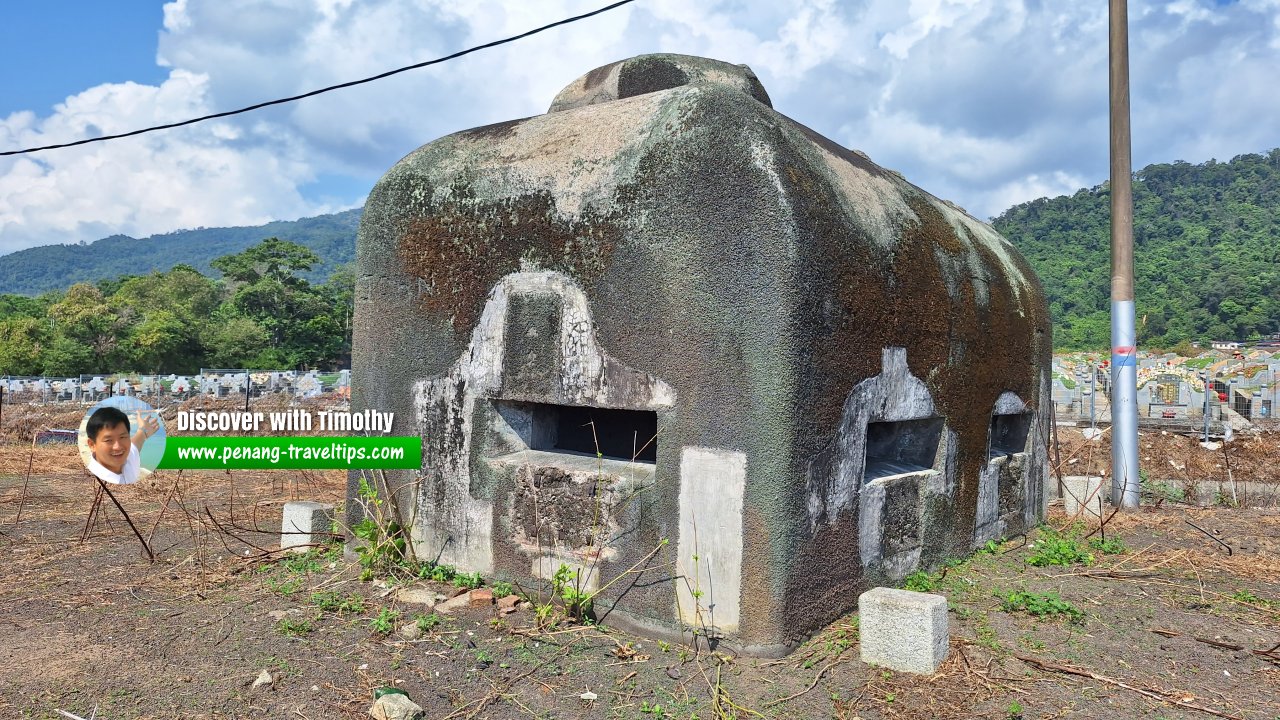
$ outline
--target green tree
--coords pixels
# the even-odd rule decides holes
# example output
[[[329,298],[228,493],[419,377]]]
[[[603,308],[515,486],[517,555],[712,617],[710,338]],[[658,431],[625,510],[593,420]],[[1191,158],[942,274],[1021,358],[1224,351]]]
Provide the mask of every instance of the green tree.
[[[64,359],[59,361],[59,367],[67,367],[65,357],[90,358],[87,367],[81,367],[77,372],[105,372],[118,369],[116,362],[120,354],[119,336],[126,323],[111,306],[98,288],[86,283],[80,283],[72,286],[62,300],[50,306],[48,314],[53,323],[55,335],[54,348],[58,349]],[[69,352],[67,343],[78,343],[86,352]]]
[[[294,368],[332,366],[347,352],[341,326],[334,316],[334,305],[340,291],[314,285],[298,275],[320,261],[314,252],[298,244],[268,237],[260,243],[238,254],[218,258],[211,264],[223,273],[234,294],[220,311],[226,317],[238,317],[251,320],[266,333],[268,344],[252,352],[246,348],[253,342],[241,342],[246,349],[236,365],[257,368],[282,367]],[[251,341],[258,336],[245,325],[241,325],[242,340]],[[230,359],[230,354],[219,352],[218,356]]]
[[[0,375],[32,375],[41,374],[42,368],[41,356],[49,340],[45,322],[39,319],[25,316],[17,316],[0,320]]]
[[[201,339],[208,352],[205,366],[214,367],[238,367],[271,368],[280,366],[267,364],[263,365],[258,364],[261,354],[270,347],[270,338],[265,328],[253,318],[233,315],[229,316],[224,315],[207,325]]]
[[[225,277],[238,283],[253,284],[265,279],[273,279],[286,284],[300,281],[296,273],[309,270],[319,262],[319,258],[312,250],[299,244],[274,237],[270,237],[242,252],[217,258],[211,262],[211,266],[222,272]]]

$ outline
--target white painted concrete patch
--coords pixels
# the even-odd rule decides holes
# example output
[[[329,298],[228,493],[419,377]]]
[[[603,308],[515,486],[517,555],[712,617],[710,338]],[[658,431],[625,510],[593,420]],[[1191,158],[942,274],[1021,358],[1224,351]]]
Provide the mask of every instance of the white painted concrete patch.
[[[681,456],[680,518],[677,563],[677,605],[680,621],[689,626],[734,633],[739,628],[743,537],[743,503],[746,475],[746,455],[740,452],[710,448],[684,447]]]

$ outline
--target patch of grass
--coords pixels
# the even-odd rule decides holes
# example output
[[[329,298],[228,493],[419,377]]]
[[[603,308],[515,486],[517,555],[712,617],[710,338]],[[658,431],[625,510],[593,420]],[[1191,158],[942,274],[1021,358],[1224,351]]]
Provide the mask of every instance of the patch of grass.
[[[1154,481],[1150,479],[1145,470],[1139,472],[1140,480],[1139,486],[1140,494],[1157,501],[1182,502],[1186,501],[1186,493],[1184,489],[1174,484],[1162,481]]]
[[[312,548],[303,554],[290,555],[283,558],[276,565],[287,573],[298,574],[309,574],[322,571],[324,563],[334,560],[330,555],[335,551],[340,554],[342,545],[335,544],[332,548],[326,549]]]
[[[937,590],[939,586],[939,578],[932,577],[929,573],[922,571],[916,571],[907,576],[904,581],[903,588],[912,591],[928,593]]]
[[[1029,633],[1026,633],[1019,637],[1019,642],[1027,648],[1035,650],[1043,650],[1046,646],[1044,642],[1037,639]]]
[[[1231,598],[1238,602],[1260,606],[1269,608],[1274,607],[1280,607],[1280,602],[1275,602],[1267,600],[1258,596],[1251,591],[1242,589],[1233,594]]]
[[[458,587],[472,589],[480,588],[483,584],[483,577],[477,572],[475,573],[455,573],[453,580],[453,584]]]
[[[452,581],[456,574],[455,568],[450,565],[438,565],[431,563],[426,563],[419,568],[418,575],[420,579],[427,579],[438,582],[448,582]]]
[[[990,625],[988,616],[984,613],[975,626],[975,631],[978,643],[979,644],[997,653],[1003,653],[1004,649],[999,642],[998,636],[994,629]]]
[[[499,581],[493,584],[493,588],[494,597],[499,598],[506,597],[514,594],[514,588],[511,583],[504,581]]]
[[[1123,554],[1128,552],[1128,548],[1121,538],[1114,537],[1106,540],[1099,538],[1094,538],[1090,540],[1088,546],[1092,549],[1107,555]]]
[[[302,578],[297,577],[282,581],[272,578],[266,581],[267,587],[281,596],[288,597],[296,593],[302,587]]]
[[[354,593],[344,597],[336,591],[324,591],[311,594],[311,604],[324,611],[342,614],[363,612],[365,605],[364,597]]]
[[[1050,592],[1038,593],[1023,591],[1014,591],[1001,596],[1001,608],[1007,612],[1025,612],[1037,618],[1051,618],[1064,617],[1073,624],[1082,624],[1085,616],[1083,612],[1070,603],[1060,598],[1057,593]]]
[[[1012,701],[1007,708],[1006,720],[1023,720],[1023,707],[1016,701]]]
[[[286,636],[300,636],[314,631],[314,627],[311,621],[306,619],[298,620],[293,620],[289,618],[282,618],[276,625],[277,631]]]
[[[1035,544],[1035,551],[1026,559],[1026,563],[1033,566],[1041,567],[1053,565],[1062,566],[1068,566],[1081,564],[1090,566],[1094,561],[1094,556],[1086,550],[1080,547],[1080,542],[1075,537],[1061,534],[1051,528],[1046,527],[1041,529],[1039,536]]]
[[[376,616],[370,620],[369,625],[370,630],[375,634],[384,635],[390,634],[394,629],[395,623],[400,616],[400,612],[387,608],[382,608]]]
[[[428,615],[420,613],[413,616],[416,626],[423,632],[428,632],[443,623],[443,618],[438,614],[434,612]]]

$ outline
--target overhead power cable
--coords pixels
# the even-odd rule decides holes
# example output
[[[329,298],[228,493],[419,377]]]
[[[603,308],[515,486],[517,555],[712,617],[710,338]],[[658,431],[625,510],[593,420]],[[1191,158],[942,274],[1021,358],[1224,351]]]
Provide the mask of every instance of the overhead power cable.
[[[631,0],[621,0],[590,12],[561,20],[512,36],[476,46],[438,58],[406,66],[361,79],[346,82],[314,90],[301,94],[259,103],[233,110],[216,113],[172,123],[153,126],[128,132],[78,140],[72,142],[35,147],[18,150],[0,151],[0,157],[19,155],[102,142],[190,125],[210,120],[232,116],[268,107],[292,102],[337,90],[368,83],[408,71],[446,62],[475,52],[509,43],[561,26],[569,24],[604,13],[635,1]]]

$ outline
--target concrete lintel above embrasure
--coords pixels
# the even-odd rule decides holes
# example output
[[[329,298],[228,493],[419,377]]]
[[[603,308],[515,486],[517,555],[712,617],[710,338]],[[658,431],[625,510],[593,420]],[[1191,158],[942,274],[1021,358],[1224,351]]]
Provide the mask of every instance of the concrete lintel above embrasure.
[[[1028,411],[1028,405],[1017,394],[1010,391],[1005,391],[1000,395],[995,404],[993,410],[993,415],[1004,415],[1019,414]]]

